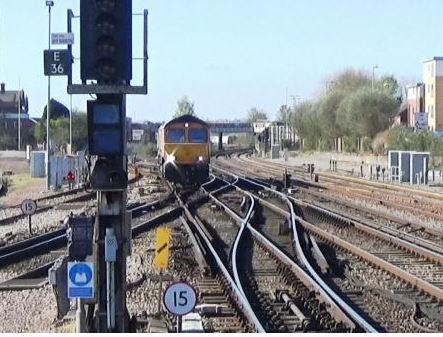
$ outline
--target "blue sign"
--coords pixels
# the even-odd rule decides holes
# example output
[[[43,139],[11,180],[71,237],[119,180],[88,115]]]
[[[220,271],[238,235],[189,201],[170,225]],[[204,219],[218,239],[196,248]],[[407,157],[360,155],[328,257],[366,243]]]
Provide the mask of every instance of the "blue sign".
[[[68,262],[68,298],[94,298],[94,267],[93,263],[89,262]]]

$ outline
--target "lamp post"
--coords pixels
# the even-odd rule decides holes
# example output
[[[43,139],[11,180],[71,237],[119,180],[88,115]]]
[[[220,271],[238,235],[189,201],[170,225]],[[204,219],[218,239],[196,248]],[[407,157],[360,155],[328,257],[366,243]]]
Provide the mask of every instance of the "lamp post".
[[[19,78],[19,82],[18,99],[18,137],[18,151],[21,151],[21,103],[22,105],[21,98],[21,89],[20,80]]]
[[[325,85],[325,95],[326,95],[330,92],[331,88],[337,83],[334,81],[327,81]]]
[[[292,95],[290,96],[293,102],[292,103],[293,108],[294,110],[300,101],[301,103],[303,99],[302,98],[300,95]]]
[[[70,96],[70,125],[69,130],[70,128],[69,135],[69,154],[72,155],[72,93]]]
[[[371,87],[373,91],[374,88],[374,83],[375,69],[378,69],[378,65],[374,65],[372,68],[372,76]]]
[[[46,108],[47,116],[47,125],[46,132],[47,130],[46,145],[46,154],[47,152],[46,161],[46,191],[48,192],[50,189],[50,139],[49,135],[50,117],[50,88],[51,84],[50,79],[50,75],[48,75],[48,89],[47,110]],[[46,0],[46,5],[48,8],[48,49],[51,50],[51,9],[54,5],[54,1],[50,1]]]

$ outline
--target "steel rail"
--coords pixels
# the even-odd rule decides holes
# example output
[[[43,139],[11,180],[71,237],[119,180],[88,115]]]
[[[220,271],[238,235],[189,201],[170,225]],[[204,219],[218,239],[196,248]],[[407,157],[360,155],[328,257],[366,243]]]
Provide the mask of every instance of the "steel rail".
[[[279,196],[283,199],[286,200],[290,209],[290,214],[291,225],[293,233],[293,237],[298,255],[302,263],[307,269],[316,282],[317,282],[329,298],[330,297],[356,322],[367,332],[377,332],[379,331],[368,322],[357,312],[352,308],[334,291],[329,287],[311,265],[306,257],[302,248],[300,242],[297,230],[296,218],[297,217],[294,211],[293,205],[290,201],[287,196],[282,193],[269,188],[256,182],[252,181],[245,177],[240,177],[244,180]],[[210,165],[215,169],[230,175],[235,177],[236,175],[226,170]]]
[[[235,281],[245,299],[249,302],[246,297],[243,287],[240,281],[240,277],[238,273],[237,260],[238,255],[237,254],[242,235],[252,215],[255,207],[253,195],[249,194],[248,195],[251,201],[251,204],[247,213],[245,217],[241,220],[240,227],[235,238],[233,246],[231,250],[230,259],[234,276]],[[209,193],[210,197],[228,188],[228,187],[235,186],[234,184],[238,182],[238,177],[236,177],[234,181],[223,187]]]
[[[328,295],[318,284],[289,257],[279,248],[262,234],[258,231],[248,222],[247,227],[256,238],[260,242],[263,244],[292,271],[294,272],[307,288],[312,289],[319,293],[323,299],[323,301],[332,304],[332,310],[336,316],[341,318],[343,322],[347,322],[351,328],[355,328],[355,323],[344,313],[340,307],[335,304]],[[226,212],[240,223],[242,219],[224,203],[216,198],[215,196],[210,196],[216,203],[223,207]],[[280,211],[285,213],[289,217],[289,213],[280,209]],[[237,187],[238,190],[247,193],[243,190]]]
[[[337,237],[331,237],[330,233],[320,229],[306,221],[300,218],[297,220],[304,228],[320,236],[330,242],[341,247],[350,252],[359,256],[364,259],[396,276],[414,286],[424,291],[441,300],[443,300],[443,289],[436,286],[427,281],[423,280],[396,266],[363,250],[356,246],[348,242]],[[404,249],[409,250],[425,257],[432,261],[440,263],[442,256],[426,250],[408,242],[401,242],[401,240],[392,236],[382,233],[370,228],[364,228],[364,225],[354,223],[354,226],[359,229],[375,236],[381,238],[398,246],[403,246]]]
[[[295,220],[306,229],[325,239],[333,244],[338,246],[350,252],[359,256],[364,259],[396,276],[414,286],[424,291],[443,301],[443,289],[437,287],[430,283],[419,278],[396,266],[365,251],[356,246],[349,243],[337,237],[331,237],[330,233],[324,231],[295,215]],[[423,256],[432,261],[442,264],[443,256],[427,249],[405,241],[386,233],[382,233],[370,226],[353,221],[338,214],[317,206],[309,205],[292,197],[287,198],[293,201],[299,205],[308,206],[315,209],[315,208],[331,217],[353,225],[358,229],[397,245],[408,251],[412,251],[419,255]]]
[[[316,174],[320,177],[326,178],[327,180],[332,181],[343,180],[354,183],[380,189],[381,190],[389,190],[394,192],[399,191],[417,194],[431,199],[438,200],[443,200],[443,194],[436,192],[424,190],[417,188],[409,186],[404,186],[392,183],[383,182],[371,180],[366,180],[361,178],[330,173],[328,172],[318,172],[314,174]],[[288,165],[280,163],[270,163],[259,160],[256,160],[248,158],[243,158],[243,160],[263,166],[272,169],[278,170],[277,166],[283,168],[287,168],[288,170],[292,170],[296,173],[306,173],[306,169],[304,169],[300,166],[296,166]]]
[[[443,253],[443,249],[439,244],[402,231],[398,229],[383,225],[372,225],[367,221],[353,216],[346,213],[346,217],[389,234],[400,237],[406,241],[416,244],[435,252],[441,254]],[[426,233],[440,238],[443,234],[443,232],[432,228],[423,226],[418,223],[407,221],[391,214],[378,211],[353,204],[352,206],[346,205],[346,206],[362,212],[371,214],[375,216],[378,216],[389,221],[397,222],[402,225],[409,225]],[[311,190],[305,190],[304,192],[312,195],[330,200],[339,204],[343,204],[345,200],[333,196],[327,195]],[[279,169],[265,163],[261,163],[259,164],[272,170],[278,171]],[[315,183],[316,186],[320,186],[328,191],[329,187],[319,183]],[[310,205],[314,205],[326,209],[328,208],[315,202]],[[435,218],[438,215],[428,215]],[[392,203],[393,207],[397,207],[397,205]],[[265,185],[265,182],[260,184]],[[401,204],[399,207],[403,207]]]
[[[415,243],[411,239],[399,238],[391,234],[384,231],[379,231],[380,227],[371,226],[360,221],[344,216],[326,208],[316,205],[308,204],[293,197],[287,197],[298,205],[306,208],[310,208],[327,215],[340,221],[353,226],[358,229],[377,237],[381,238],[396,245],[408,250],[411,250],[417,254],[423,256],[432,261],[443,265],[443,255]],[[382,225],[380,229],[385,229]],[[394,232],[394,234],[399,234]]]
[[[253,325],[254,325],[258,332],[262,333],[266,332],[265,330],[256,316],[248,301],[246,299],[243,294],[240,290],[223,263],[212,244],[205,234],[200,225],[195,227],[209,249],[218,266],[234,292],[237,298],[237,303],[239,303],[240,308],[245,315]],[[195,223],[199,223],[196,218],[189,210],[177,192],[175,192],[178,201],[180,205],[183,209],[186,216],[190,220]]]
[[[252,216],[255,207],[254,200],[253,196],[249,194],[251,200],[251,204],[249,209],[245,217],[241,220],[240,227],[237,233],[231,253],[231,262],[235,280],[246,300],[247,300],[243,287],[240,281],[240,277],[238,271],[237,261],[238,255],[238,248],[243,234],[248,223]]]
[[[66,204],[78,201],[83,201],[94,197],[93,196],[92,194],[85,193],[85,194],[66,200],[55,205],[47,205],[40,207],[38,207],[35,213],[36,214],[46,212],[62,204]],[[24,219],[29,216],[21,213],[12,216],[1,219],[0,220],[0,226],[7,225],[8,225],[22,219]]]
[[[0,265],[4,265],[2,261],[13,261],[16,259],[21,260],[20,255],[24,258],[28,257],[28,252],[37,254],[40,252],[45,252],[44,245],[47,244],[48,246],[46,251],[67,242],[61,238],[66,237],[66,228],[61,228],[36,236],[1,247],[0,248]],[[140,210],[148,210],[153,206],[155,206],[169,200],[170,196],[166,198],[149,204],[133,207],[129,206],[127,210],[132,212],[132,219],[136,218],[144,214]],[[138,226],[133,226],[136,231]],[[177,211],[174,209],[168,212]],[[159,216],[169,213],[167,212]]]
[[[2,267],[15,263],[24,259],[33,257],[36,255],[43,254],[51,250],[67,244],[66,229],[61,229],[50,233],[43,234],[43,235],[8,246],[4,247],[0,251],[0,267]],[[140,233],[147,230],[152,226],[165,221],[170,218],[179,216],[181,212],[180,206],[175,208],[146,221],[132,227],[132,236],[138,235]]]

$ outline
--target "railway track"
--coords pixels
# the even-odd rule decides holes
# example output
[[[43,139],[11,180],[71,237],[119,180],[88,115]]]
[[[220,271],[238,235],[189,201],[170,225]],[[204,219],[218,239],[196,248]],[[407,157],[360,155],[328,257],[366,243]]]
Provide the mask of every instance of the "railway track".
[[[321,183],[312,182],[312,186],[351,199],[356,196],[361,199],[371,203],[383,205],[388,208],[394,209],[395,208],[403,212],[408,212],[415,215],[420,214],[424,221],[428,222],[431,220],[440,222],[443,221],[443,207],[441,206],[442,194],[422,190],[415,188],[373,181],[324,172],[315,173],[321,181]],[[254,160],[250,158],[240,157],[237,158],[242,164],[254,165],[261,167],[281,175],[285,169],[294,176],[307,182],[309,175],[306,168],[290,166],[277,163],[271,163],[260,160]]]
[[[67,242],[66,227],[55,230],[7,245],[0,247],[0,270],[5,276],[2,277],[3,284],[0,284],[0,289],[20,289],[25,288],[24,284],[29,288],[37,287],[36,284],[43,285],[47,283],[37,279],[42,278],[47,279],[47,272],[60,255],[59,250],[66,246]],[[164,198],[150,203],[134,203],[128,206],[128,211],[131,211],[133,220],[137,220],[132,228],[134,235],[165,219],[178,213],[178,207],[171,202],[173,197],[172,193]],[[23,275],[19,275],[21,279],[29,280],[24,283],[23,282],[14,280],[17,276],[16,269],[23,273]],[[34,268],[40,270],[37,278]]]
[[[238,240],[239,246],[237,250],[243,252],[237,258],[237,264],[242,266],[235,278],[238,284],[242,284],[251,304],[259,314],[266,331],[276,332],[281,331],[348,331],[362,328],[354,323],[335,303],[325,291],[307,274],[297,265],[274,243],[262,235],[248,223],[246,223],[216,197],[212,195],[210,196],[229,214],[236,219],[242,229],[241,223],[245,225],[244,237]],[[232,253],[231,264],[234,269],[235,253]],[[260,268],[264,264],[272,267],[266,268]],[[219,190],[214,193],[216,194],[223,193]],[[370,327],[368,331],[374,331]],[[312,295],[317,292],[317,296]],[[329,310],[324,309],[329,306]],[[232,273],[236,272],[233,268]]]
[[[307,181],[302,182],[296,181],[297,187],[294,193],[301,199],[306,200],[310,200],[323,207],[333,210],[348,213],[350,217],[356,217],[368,223],[374,223],[373,226],[384,230],[385,232],[398,235],[411,242],[421,245],[437,252],[442,252],[443,236],[443,232],[435,227],[441,227],[441,224],[435,224],[431,227],[429,223],[424,223],[412,218],[414,215],[407,214],[390,209],[384,208],[384,206],[379,204],[369,204],[358,201],[358,196],[342,198],[327,193],[327,189],[322,185]],[[278,170],[274,166],[273,172],[269,165],[265,168],[276,177]],[[251,172],[235,166],[237,170],[242,170],[246,174]],[[260,172],[255,172],[256,175],[260,175]]]
[[[443,281],[443,269],[437,252],[418,246],[411,252],[411,246],[399,238],[390,245],[380,244],[382,236],[376,228],[363,229],[364,225],[335,211],[287,196],[258,182],[221,169],[218,175],[202,186],[202,190],[183,193],[174,191],[161,200],[151,203],[134,202],[131,207],[137,222],[132,228],[134,253],[129,262],[130,272],[128,276],[130,306],[138,331],[155,331],[153,325],[157,302],[152,300],[153,290],[159,287],[152,270],[152,252],[153,229],[159,226],[169,226],[172,230],[171,279],[186,279],[197,288],[199,295],[197,311],[204,332],[305,332],[344,331],[432,332],[443,331],[443,325],[440,321]],[[0,272],[14,277],[3,284],[3,289],[14,289],[30,289],[32,281],[35,288],[39,279],[44,282],[45,268],[61,253],[52,248],[41,254],[32,267],[27,265],[27,258],[4,264]],[[174,319],[163,311],[159,331],[167,332],[175,329]],[[0,266],[3,257],[18,249],[11,246],[0,252]],[[22,275],[12,273],[18,267],[27,272]],[[442,280],[434,278],[440,274]]]
[[[439,295],[437,295],[429,289],[425,290],[426,286],[419,283],[424,280],[412,280],[408,277],[415,275],[401,275],[394,270],[396,266],[394,264],[384,265],[374,263],[373,258],[378,258],[372,254],[372,259],[358,253],[358,247],[348,247],[344,248],[343,245],[339,245],[341,250],[347,252],[347,259],[352,259],[356,261],[360,261],[364,260],[369,261],[369,267],[367,266],[360,271],[361,275],[369,276],[374,274],[381,273],[380,270],[384,270],[381,276],[389,279],[391,283],[385,284],[381,287],[375,286],[369,289],[362,289],[360,285],[366,282],[352,282],[353,278],[347,279],[346,282],[335,282],[335,286],[343,289],[343,294],[347,299],[356,304],[360,303],[360,309],[365,312],[376,321],[379,319],[387,331],[403,331],[440,331],[441,327],[438,319],[431,319],[439,316],[440,311],[439,302]],[[381,298],[386,301],[390,301],[393,308],[401,302],[404,307],[403,313],[407,316],[403,327],[399,327],[395,319],[389,319],[390,315],[385,312],[383,317],[376,309],[375,300]],[[329,232],[317,236],[321,241],[322,246],[325,242],[330,246],[336,246],[336,237],[330,235],[334,232]],[[312,227],[312,233],[319,230],[316,226],[300,218],[296,219],[305,230]],[[415,311],[420,307],[420,303],[427,303],[422,305],[427,314],[422,323],[418,323],[420,315],[417,315]],[[368,309],[361,305],[364,299],[367,303],[369,298],[372,302]],[[421,269],[417,265],[411,264],[412,269],[417,272],[426,268]],[[342,239],[352,237],[353,233],[343,234]],[[349,289],[354,289],[352,294],[349,296]],[[403,264],[399,262],[400,265],[408,265],[409,261],[406,264],[403,259]],[[328,253],[334,253],[335,248]],[[405,292],[411,296],[405,297]],[[356,294],[363,294],[363,296],[356,296]],[[434,326],[428,330],[427,326]],[[391,292],[397,295],[390,296]],[[398,295],[402,291],[403,296]],[[348,269],[354,271],[358,269]],[[418,286],[419,290],[414,287]]]
[[[193,234],[198,232],[195,228],[190,230],[189,220],[183,215],[185,205],[175,206],[170,194],[163,202],[163,212],[159,215],[153,217],[151,213],[158,213],[162,202],[158,202],[147,205],[133,204],[133,215],[137,215],[138,219],[142,221],[133,227],[132,231],[134,242],[138,241],[144,242],[143,237],[151,234],[153,229],[160,225],[172,226],[173,232],[173,249],[172,270],[178,269],[178,278],[191,278],[199,292],[200,305],[198,311],[202,316],[205,331],[220,332],[257,331],[253,323],[253,318],[247,316],[253,312],[247,310],[247,304],[243,303],[243,299],[236,287],[235,283],[224,275],[215,262],[216,258],[212,256],[206,257],[210,262],[205,262],[201,251],[194,247],[205,240],[201,238],[196,239]],[[0,285],[0,289],[7,290],[19,290],[26,292],[33,288],[44,286],[47,282],[46,277],[48,268],[52,265],[53,261],[60,253],[55,254],[51,252],[58,244],[51,244],[47,240],[39,243],[48,252],[36,256],[35,248],[30,242],[18,244],[28,250],[27,257],[18,257],[16,247],[5,247],[3,257],[4,265],[0,272],[3,276],[9,275],[1,278],[6,281]],[[137,272],[135,277],[130,277],[129,286],[137,299],[146,287],[152,288],[153,281]],[[146,260],[141,257],[146,249],[145,245],[133,254],[136,261],[143,261],[143,265],[152,265],[152,260]],[[163,313],[166,318],[165,325],[166,331],[173,331],[174,327],[172,318]],[[195,265],[199,265],[199,277],[194,278],[191,271]],[[0,298],[14,297],[12,292],[0,292]],[[59,322],[54,328],[58,331],[62,331],[66,324]],[[20,275],[11,272],[18,268],[27,272]],[[145,306],[152,303],[152,299],[143,302]],[[193,202],[199,202],[202,196],[197,196]],[[132,269],[139,270],[144,266],[140,265]],[[13,256],[21,261],[15,263]],[[41,239],[34,238],[35,243]],[[209,251],[206,245],[205,254]],[[143,311],[139,317],[143,318]],[[64,241],[66,236],[62,234]],[[60,243],[62,247],[66,243]],[[53,233],[56,237],[58,233]],[[210,244],[209,239],[206,244]]]
[[[81,203],[92,200],[96,197],[96,193],[85,190],[85,188],[79,188],[71,190],[54,193],[50,195],[35,199],[37,206],[36,214],[44,213],[54,209],[68,209],[75,203]],[[20,220],[27,218],[27,215],[21,213],[20,205],[16,205],[0,209],[0,226],[4,226],[12,224]],[[139,182],[140,177],[135,177],[129,180],[129,188],[135,187],[135,183]]]

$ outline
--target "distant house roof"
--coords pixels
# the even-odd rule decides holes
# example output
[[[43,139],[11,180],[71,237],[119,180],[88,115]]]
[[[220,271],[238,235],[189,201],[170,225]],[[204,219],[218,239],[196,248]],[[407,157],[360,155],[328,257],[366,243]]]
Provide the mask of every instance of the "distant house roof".
[[[28,99],[23,90],[5,90],[5,84],[1,82],[0,87],[0,114],[13,113],[18,113],[19,102],[21,106],[21,113],[28,113]]]
[[[407,112],[408,108],[408,104],[405,102],[403,102],[397,109],[396,114],[395,112],[394,116],[398,116],[402,114],[403,113]]]
[[[52,98],[51,97],[50,104],[50,119],[65,118],[69,118],[70,114],[70,112],[68,108],[64,105],[58,101]],[[43,117],[46,121],[46,109],[47,103],[44,108]]]
[[[443,61],[443,57],[433,57],[424,61],[422,62],[424,63],[432,61]]]
[[[149,128],[147,124],[143,123],[132,123],[132,129],[141,129],[145,130]]]
[[[411,88],[415,88],[419,87],[424,86],[424,83],[420,82],[419,82],[415,84],[411,84],[407,85],[406,86],[407,89]]]

